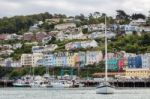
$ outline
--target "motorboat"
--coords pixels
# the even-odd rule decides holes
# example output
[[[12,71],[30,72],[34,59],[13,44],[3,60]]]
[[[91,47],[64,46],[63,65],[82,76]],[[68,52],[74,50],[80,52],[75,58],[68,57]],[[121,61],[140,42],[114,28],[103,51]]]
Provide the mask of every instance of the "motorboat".
[[[36,80],[38,81],[34,81],[30,84],[31,88],[47,88],[52,87],[51,83],[48,81]]]
[[[13,86],[16,87],[30,87],[30,86],[29,82],[26,82],[20,79],[19,79],[13,83]]]
[[[57,80],[52,82],[51,83],[52,87],[55,88],[69,88],[73,86],[73,83],[71,81],[65,80]]]

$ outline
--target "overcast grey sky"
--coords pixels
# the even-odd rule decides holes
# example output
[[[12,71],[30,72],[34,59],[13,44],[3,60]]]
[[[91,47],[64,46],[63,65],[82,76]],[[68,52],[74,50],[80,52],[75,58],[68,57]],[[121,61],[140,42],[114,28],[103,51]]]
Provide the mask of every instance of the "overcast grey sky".
[[[114,16],[117,13],[115,12],[117,9],[121,9],[125,11],[130,14],[133,13],[142,13],[148,15],[148,11],[150,10],[150,0],[0,0],[0,17],[8,16],[21,15],[25,15],[39,13],[43,12],[56,13],[60,13],[70,15],[76,15],[82,13],[88,15],[88,14],[93,12],[96,11],[103,13],[108,13],[106,14]]]

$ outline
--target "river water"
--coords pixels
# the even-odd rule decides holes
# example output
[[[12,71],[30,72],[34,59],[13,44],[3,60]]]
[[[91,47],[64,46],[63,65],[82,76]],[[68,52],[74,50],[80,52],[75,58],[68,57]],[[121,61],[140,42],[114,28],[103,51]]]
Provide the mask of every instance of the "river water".
[[[106,95],[96,94],[94,88],[88,88],[67,89],[51,89],[53,88],[46,89],[42,89],[22,88],[0,88],[0,99],[150,99],[150,89],[119,89],[115,90],[115,94]]]

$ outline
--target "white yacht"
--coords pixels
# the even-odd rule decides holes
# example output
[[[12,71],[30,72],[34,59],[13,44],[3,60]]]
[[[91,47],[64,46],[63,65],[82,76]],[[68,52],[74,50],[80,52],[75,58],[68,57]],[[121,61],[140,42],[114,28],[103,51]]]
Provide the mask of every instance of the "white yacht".
[[[52,82],[51,83],[52,87],[55,88],[69,88],[73,86],[73,83],[71,81],[65,80],[57,80]]]
[[[107,35],[106,30],[107,32],[106,18],[106,14],[105,16],[105,81],[99,85],[96,89],[96,93],[99,94],[113,94],[115,89],[115,87],[110,84],[109,83],[107,79],[107,66],[108,68],[107,64],[108,66],[107,61]]]
[[[24,81],[24,80],[19,79],[13,83],[13,86],[16,87],[30,87],[29,82]]]
[[[34,88],[45,88],[52,87],[50,81],[48,80],[49,79],[41,76],[34,76],[34,78],[32,82],[30,84],[31,87]]]
[[[114,89],[115,87],[111,85],[107,82],[104,82],[100,84],[96,89],[96,93],[99,94],[113,94],[114,93]]]
[[[40,81],[35,81],[29,85],[33,88],[47,88],[52,87],[50,83],[51,82],[46,81],[42,81],[38,80]]]

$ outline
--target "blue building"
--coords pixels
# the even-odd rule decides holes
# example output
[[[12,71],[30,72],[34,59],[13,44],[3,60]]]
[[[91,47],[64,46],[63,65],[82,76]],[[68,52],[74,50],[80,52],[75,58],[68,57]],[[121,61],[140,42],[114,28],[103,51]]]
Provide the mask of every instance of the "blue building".
[[[55,66],[55,58],[53,54],[46,54],[48,55],[44,55],[44,60],[43,65],[46,66],[52,67]]]
[[[134,57],[128,57],[128,67],[131,68],[142,68],[142,60],[141,56],[136,56]]]

